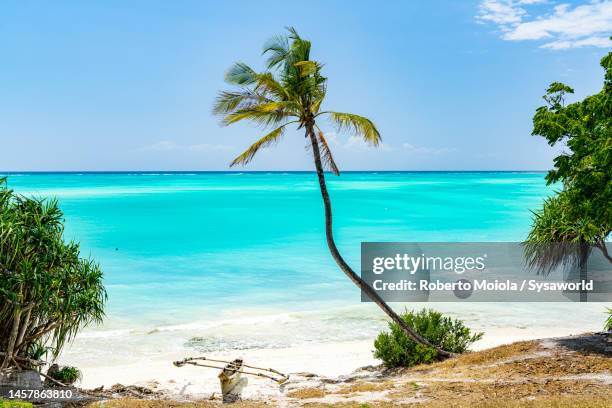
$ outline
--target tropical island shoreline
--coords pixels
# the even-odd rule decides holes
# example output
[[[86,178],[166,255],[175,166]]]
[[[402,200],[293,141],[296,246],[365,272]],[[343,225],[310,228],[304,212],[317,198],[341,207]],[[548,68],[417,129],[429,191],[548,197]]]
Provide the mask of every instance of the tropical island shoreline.
[[[431,365],[421,365],[409,368],[387,369],[380,365],[364,365],[343,375],[329,376],[307,370],[292,372],[289,381],[280,387],[272,382],[258,379],[250,381],[242,401],[232,405],[238,407],[267,407],[271,406],[312,407],[335,406],[358,407],[408,406],[425,407],[458,406],[494,406],[539,407],[547,406],[604,407],[612,397],[612,339],[609,333],[584,333],[579,335],[542,338],[513,342],[486,348]],[[204,391],[203,383],[219,387],[216,378],[217,371],[194,367],[186,383],[162,380],[167,377],[156,364],[147,365],[147,373],[159,379],[126,386],[118,384],[94,390],[104,402],[93,402],[89,407],[140,407],[185,406],[209,407],[220,404],[220,392]],[[258,355],[263,359],[286,354],[281,350],[258,350]],[[296,363],[314,349],[305,347],[300,350],[293,350]],[[329,352],[342,350],[340,345],[327,347]],[[359,341],[344,346],[360,347]],[[122,370],[115,370],[116,378],[121,375]]]
[[[0,173],[0,408],[92,408],[233,407],[368,408],[610,407],[612,396],[612,51],[612,0],[582,0],[570,5],[537,0],[481,0],[471,5],[384,4],[270,5],[206,2],[190,5],[133,5],[7,9],[15,13],[7,26],[6,69],[12,86],[5,86],[4,168],[27,171]],[[284,30],[264,41],[259,32],[285,21]],[[168,172],[95,171],[98,169],[176,169]],[[179,171],[241,167],[260,171]],[[539,42],[538,51],[520,46],[523,41]],[[406,168],[461,170],[412,172]],[[548,171],[511,171],[536,168]]]

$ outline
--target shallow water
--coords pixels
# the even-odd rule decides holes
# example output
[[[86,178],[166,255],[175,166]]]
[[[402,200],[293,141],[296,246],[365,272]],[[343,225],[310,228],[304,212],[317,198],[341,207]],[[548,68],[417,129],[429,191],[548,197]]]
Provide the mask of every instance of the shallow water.
[[[109,297],[105,326],[85,330],[71,351],[86,359],[85,351],[112,349],[117,358],[131,356],[136,349],[142,356],[165,350],[191,349],[203,352],[231,349],[285,347],[300,343],[370,339],[385,326],[383,316],[370,305],[360,305],[360,294],[335,266],[325,246],[323,210],[315,175],[311,173],[160,173],[88,173],[10,174],[9,186],[21,194],[58,197],[66,217],[66,236],[81,242],[82,253],[98,259],[104,271]],[[536,209],[553,189],[545,185],[543,173],[347,173],[329,179],[337,243],[349,263],[358,271],[360,241],[517,241],[525,238],[530,224],[530,209]],[[601,326],[604,305],[490,304],[446,305],[439,308],[460,316],[478,328],[564,328],[570,330]],[[570,322],[566,317],[569,312],[577,318]]]

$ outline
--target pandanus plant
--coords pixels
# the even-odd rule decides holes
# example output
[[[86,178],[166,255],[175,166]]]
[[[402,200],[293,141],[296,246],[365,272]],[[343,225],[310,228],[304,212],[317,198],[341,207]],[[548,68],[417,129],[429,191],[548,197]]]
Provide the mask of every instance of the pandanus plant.
[[[311,43],[299,36],[295,29],[289,28],[289,35],[275,37],[264,45],[263,54],[267,56],[267,71],[260,74],[242,62],[234,64],[226,74],[226,81],[237,89],[221,92],[216,99],[213,112],[222,117],[223,125],[229,125],[246,120],[273,129],[232,161],[231,166],[244,165],[250,162],[259,150],[274,144],[282,138],[288,126],[293,124],[298,129],[302,129],[311,147],[325,211],[325,228],[328,247],[335,262],[351,281],[356,285],[416,342],[435,349],[440,359],[454,355],[431,344],[398,316],[370,286],[355,273],[342,257],[334,241],[332,223],[332,208],[325,177],[326,169],[339,176],[339,171],[325,136],[318,124],[319,120],[325,117],[335,124],[339,132],[348,131],[362,138],[368,145],[377,146],[381,143],[381,136],[375,124],[367,118],[355,114],[322,110],[326,94],[327,78],[322,75],[322,64],[310,58]]]
[[[35,199],[18,195],[6,187],[6,180],[0,177],[0,371],[11,368],[30,368],[37,365],[40,358],[49,352],[52,357],[57,357],[64,345],[72,339],[81,328],[91,323],[100,323],[103,317],[106,295],[99,266],[93,260],[80,258],[80,249],[77,243],[63,241],[63,215],[56,200]]]

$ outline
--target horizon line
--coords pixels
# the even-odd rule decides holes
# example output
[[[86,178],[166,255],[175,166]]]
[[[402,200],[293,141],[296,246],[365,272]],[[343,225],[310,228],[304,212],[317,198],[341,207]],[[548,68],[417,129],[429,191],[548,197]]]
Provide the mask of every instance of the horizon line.
[[[316,173],[316,170],[245,170],[241,171],[237,170],[38,170],[18,171],[13,170],[9,171],[0,171],[0,175],[35,174],[128,174],[132,173],[141,174],[154,174],[163,173],[167,174],[208,173]],[[349,170],[341,171],[340,174],[345,173],[545,173],[550,170],[480,170],[475,169],[471,170]],[[328,170],[324,173],[331,173]]]

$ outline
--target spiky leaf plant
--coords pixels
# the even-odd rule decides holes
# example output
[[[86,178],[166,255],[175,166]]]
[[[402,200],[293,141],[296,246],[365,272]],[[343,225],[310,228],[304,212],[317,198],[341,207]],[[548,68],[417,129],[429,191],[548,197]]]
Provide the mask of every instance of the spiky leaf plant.
[[[63,215],[56,200],[29,198],[16,194],[6,186],[6,179],[0,179],[0,369],[28,367],[32,358],[39,358],[49,350],[54,358],[59,354],[63,346],[75,336],[79,329],[90,323],[102,321],[106,294],[102,280],[102,273],[97,263],[90,259],[80,258],[79,244],[63,240]]]

